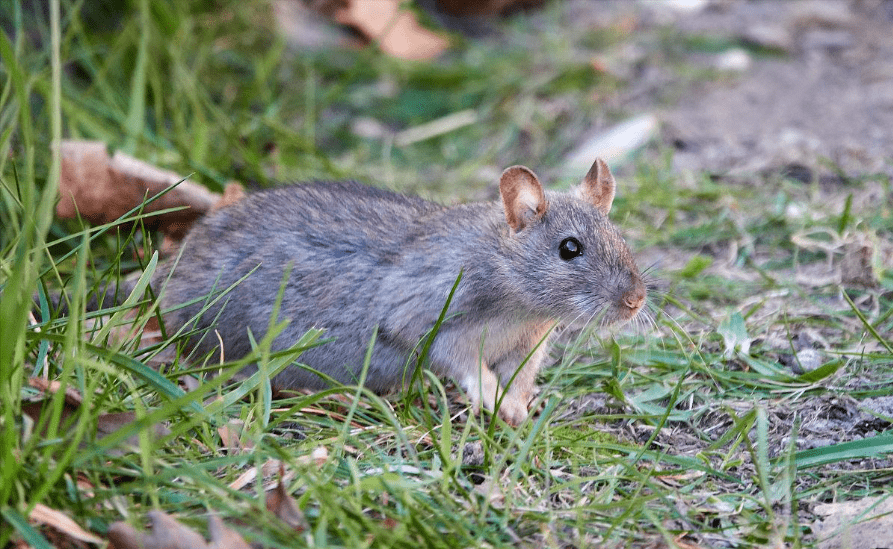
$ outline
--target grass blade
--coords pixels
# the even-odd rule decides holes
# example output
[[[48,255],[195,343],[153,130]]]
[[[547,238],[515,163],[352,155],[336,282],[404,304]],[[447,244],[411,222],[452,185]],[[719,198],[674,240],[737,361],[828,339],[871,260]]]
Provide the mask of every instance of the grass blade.
[[[0,511],[5,520],[13,526],[30,546],[36,549],[54,549],[52,545],[38,532],[29,524],[26,518],[13,509],[7,508]]]
[[[132,77],[128,112],[125,127],[127,138],[123,149],[130,154],[135,153],[137,142],[145,125],[146,114],[147,70],[148,66],[149,42],[152,32],[150,32],[151,24],[151,14],[148,0],[140,0],[139,9],[142,33],[140,32],[135,66]]]
[[[886,433],[876,436],[797,452],[794,456],[794,460],[798,469],[814,467],[842,461],[875,458],[881,458],[893,454],[893,433]]]

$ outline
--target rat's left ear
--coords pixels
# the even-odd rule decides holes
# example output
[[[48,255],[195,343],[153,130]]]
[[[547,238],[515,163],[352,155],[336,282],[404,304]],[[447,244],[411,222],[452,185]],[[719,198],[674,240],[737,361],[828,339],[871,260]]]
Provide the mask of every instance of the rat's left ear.
[[[591,203],[605,215],[609,214],[615,194],[616,185],[613,177],[606,163],[601,158],[597,158],[585,177],[578,191],[581,198],[586,201]]]

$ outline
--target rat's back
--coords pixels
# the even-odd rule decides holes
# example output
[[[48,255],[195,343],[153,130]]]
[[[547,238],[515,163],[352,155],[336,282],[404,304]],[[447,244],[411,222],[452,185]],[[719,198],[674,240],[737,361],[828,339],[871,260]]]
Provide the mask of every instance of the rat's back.
[[[374,254],[379,248],[389,248],[399,237],[405,225],[414,223],[420,216],[444,209],[440,205],[415,197],[407,196],[349,181],[337,182],[321,182],[281,187],[255,193],[232,206],[224,208],[206,218],[190,232],[187,243],[192,246],[203,243],[204,238],[213,237],[207,249],[216,254],[223,246],[217,237],[231,242],[286,245],[292,239],[302,236],[299,246],[347,248],[353,243],[364,250]],[[332,240],[332,235],[340,235],[339,240]],[[249,247],[240,251],[247,252],[253,248]],[[197,249],[191,253],[202,253]]]
[[[377,294],[381,280],[398,260],[405,240],[410,238],[419,219],[445,208],[420,198],[406,196],[352,182],[335,182],[287,186],[255,193],[235,204],[211,214],[194,227],[183,244],[183,252],[164,291],[162,305],[171,308],[209,294],[206,300],[179,308],[164,317],[178,329],[198,317],[193,326],[200,329],[213,327],[214,332],[191,344],[198,353],[208,352],[223,342],[224,356],[232,360],[250,352],[248,328],[258,340],[268,328],[276,295],[285,284],[279,317],[291,320],[287,330],[274,342],[274,349],[287,348],[311,327],[325,327],[340,343],[318,347],[304,354],[309,364],[314,357],[330,364],[356,365],[368,345],[368,329],[379,319],[369,318],[368,297]],[[316,387],[324,385],[313,374],[305,373],[306,379],[287,384]],[[351,371],[326,373],[349,383]],[[203,308],[227,289],[226,294],[202,313]]]

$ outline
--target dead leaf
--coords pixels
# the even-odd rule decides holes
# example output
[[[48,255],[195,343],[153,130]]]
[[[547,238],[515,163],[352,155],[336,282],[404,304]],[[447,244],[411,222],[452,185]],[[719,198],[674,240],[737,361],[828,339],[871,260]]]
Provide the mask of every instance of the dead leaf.
[[[689,542],[684,539],[688,534],[678,534],[674,539],[674,543],[681,549],[704,549],[704,547],[698,544]]]
[[[211,546],[206,542],[202,536],[177,521],[169,515],[160,511],[149,511],[148,516],[150,523],[150,531],[141,533],[125,522],[116,522],[109,527],[108,536],[111,548],[118,549],[203,549],[229,547],[248,547],[247,543],[235,532],[228,530],[229,534],[240,539],[237,540],[228,539],[229,545],[218,545],[213,536]],[[212,519],[209,519],[209,530],[212,526]]]
[[[208,527],[210,542],[206,542],[202,536],[182,524],[166,513],[159,511],[148,512],[150,527],[148,531],[138,531],[128,523],[122,522],[113,523],[109,528],[107,535],[111,549],[248,549],[250,546],[239,533],[227,527],[219,517],[213,515],[208,518]],[[303,532],[310,527],[293,497],[287,493],[285,486],[285,467],[280,461],[270,460],[263,466],[264,474],[270,465],[278,465],[280,480],[274,489],[266,494],[266,509],[297,532]]]
[[[841,547],[852,549],[869,549],[888,546],[889,542],[893,537],[893,496],[868,497],[860,500],[816,505],[813,512],[823,519],[813,524],[820,549],[835,549]]]
[[[257,470],[255,467],[251,467],[243,472],[243,473],[232,482],[230,483],[229,488],[233,490],[240,490],[247,485],[255,480],[257,476]],[[265,468],[267,464],[265,464],[264,467]]]
[[[31,512],[29,519],[39,524],[50,527],[75,540],[92,544],[101,545],[104,543],[102,539],[88,532],[82,528],[72,519],[63,513],[38,503]]]
[[[664,483],[669,486],[677,487],[689,484],[692,480],[704,476],[704,473],[700,471],[688,471],[678,474],[655,474],[653,478],[657,478]]]
[[[280,466],[280,480],[275,489],[267,493],[266,498],[266,508],[286,524],[298,532],[306,530],[309,526],[303,514],[292,497],[287,492],[282,478],[284,475],[284,466]]]
[[[843,256],[840,263],[841,273],[841,281],[843,285],[869,288],[876,288],[880,286],[880,280],[883,266],[893,264],[893,243],[872,233],[862,232],[856,232],[851,234],[843,249]]]
[[[38,389],[43,394],[31,400],[22,403],[22,413],[27,416],[37,425],[44,409],[51,401],[50,397],[54,394],[61,388],[61,384],[57,381],[51,381],[40,378],[29,378],[28,383],[31,387]],[[66,424],[65,422],[77,412],[82,402],[82,396],[74,389],[70,387],[66,387],[60,418],[60,426]],[[49,425],[44,425],[44,429],[40,434],[45,436]]]
[[[825,276],[810,272],[800,272],[795,280],[799,283],[814,287],[824,285],[839,284],[858,287],[873,288],[879,285],[879,277],[884,265],[889,265],[893,259],[893,245],[873,232],[855,231],[842,234],[827,228],[814,228],[796,232],[791,237],[791,241],[797,246],[806,250],[825,253],[828,259],[827,266],[818,265]]]
[[[240,490],[256,480],[258,471],[257,467],[251,467],[242,473],[237,479],[230,483],[229,487],[233,490]],[[262,466],[261,469],[262,480],[275,474],[283,469],[283,463],[279,460],[268,459]],[[292,478],[289,475],[279,477],[284,480],[287,477]]]
[[[250,549],[250,546],[239,533],[227,527],[219,517],[213,515],[208,518],[208,528],[211,541],[209,545],[210,549]]]
[[[421,26],[413,13],[401,7],[402,0],[350,0],[339,5],[334,13],[335,20],[339,23],[354,27],[370,39],[377,42],[382,51],[394,57],[411,60],[425,60],[435,58],[449,46],[448,40],[432,31]]]
[[[218,433],[221,437],[222,447],[232,452],[241,453],[254,447],[254,443],[246,435],[244,421],[237,419],[233,419],[218,428]]]
[[[52,395],[59,391],[61,387],[61,383],[56,380],[51,381],[43,378],[35,378],[33,377],[28,379],[28,385],[38,390],[47,395]],[[65,388],[65,395],[64,399],[66,404],[76,407],[81,405],[83,401],[82,395],[73,387],[68,384]]]
[[[117,412],[101,414],[97,417],[97,440],[114,433],[126,426],[136,421],[135,412]],[[170,434],[170,431],[163,422],[152,426],[151,434],[156,438],[162,438]],[[127,439],[127,443],[134,445],[138,445],[138,436],[136,435]]]
[[[50,402],[49,396],[59,391],[62,385],[57,381],[50,381],[39,378],[29,378],[28,384],[44,393],[43,398],[22,403],[22,412],[30,418],[35,424],[39,422],[40,417],[44,409]],[[134,412],[101,413],[97,417],[96,440],[101,439],[118,431],[136,420]],[[75,415],[83,404],[83,398],[78,391],[70,387],[66,387],[64,400],[60,417],[60,425],[65,426],[68,419]],[[160,423],[152,426],[151,435],[157,438],[161,438],[171,433],[164,423]],[[139,445],[138,434],[128,438],[124,443],[133,446]],[[46,435],[47,425],[41,435]]]
[[[105,143],[94,141],[65,141],[61,145],[62,162],[59,192],[60,200],[55,211],[59,218],[73,218],[79,215],[90,222],[99,224],[112,222],[140,204],[148,197],[154,196],[180,181],[182,177],[174,172],[163,170],[120,152],[110,158]],[[147,218],[145,222],[148,227],[160,230],[173,239],[180,240],[193,222],[211,209],[221,196],[189,181],[183,181],[177,187],[146,206],[143,212],[151,212],[188,205],[188,209]]]
[[[280,460],[267,460],[261,468],[261,473],[264,479],[271,476],[278,470],[280,472],[279,483],[289,483],[294,476],[294,471],[289,471],[283,474],[282,472],[284,465]],[[304,465],[313,463],[318,467],[322,467],[328,459],[329,454],[326,447],[321,446],[316,448],[308,455],[298,456],[295,461],[299,464]],[[229,487],[233,490],[240,490],[249,484],[255,481],[257,477],[257,467],[251,467],[242,473],[237,479],[230,483]],[[268,491],[274,489],[272,482],[268,487],[266,483],[264,488]]]
[[[473,109],[465,109],[415,127],[409,128],[398,133],[394,137],[394,144],[401,147],[442,135],[467,126],[475,124],[479,119],[477,112]]]
[[[872,257],[874,253],[873,247],[866,242],[847,246],[844,251],[844,255],[841,264],[841,273],[842,283],[849,286],[855,286],[873,288],[879,285],[872,268]]]

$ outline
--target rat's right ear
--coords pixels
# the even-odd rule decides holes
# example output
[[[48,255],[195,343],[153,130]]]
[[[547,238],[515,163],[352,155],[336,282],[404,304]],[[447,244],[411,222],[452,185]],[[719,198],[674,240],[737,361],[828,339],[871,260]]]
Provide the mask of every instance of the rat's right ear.
[[[546,203],[543,188],[535,174],[529,169],[523,166],[512,166],[504,171],[500,179],[500,191],[504,206],[506,219],[509,226],[516,232],[521,230],[530,223],[542,217],[546,210]]]
[[[606,163],[601,158],[597,158],[586,175],[579,189],[581,198],[591,203],[606,216],[609,214],[615,194],[616,184],[614,179]]]

